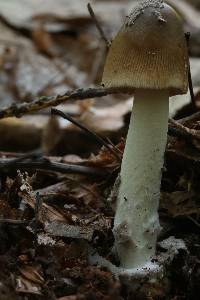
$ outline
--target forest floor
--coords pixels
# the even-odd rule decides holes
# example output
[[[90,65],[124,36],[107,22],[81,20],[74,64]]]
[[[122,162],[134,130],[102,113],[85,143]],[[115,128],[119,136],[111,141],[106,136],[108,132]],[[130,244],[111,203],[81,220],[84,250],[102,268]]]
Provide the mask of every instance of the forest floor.
[[[113,252],[114,239],[112,229],[115,210],[115,199],[110,196],[120,168],[133,99],[126,95],[108,94],[100,85],[103,68],[108,46],[99,34],[94,21],[87,10],[87,1],[83,0],[47,0],[0,0],[0,175],[0,300],[121,300],[130,299],[126,287],[106,268],[92,263],[92,257],[96,254],[115,264],[116,262]],[[158,291],[156,299],[171,300],[192,300],[199,299],[200,291],[200,110],[200,7],[198,1],[168,0],[182,15],[186,32],[191,32],[189,51],[194,94],[191,101],[190,93],[170,99],[170,112],[168,140],[163,171],[159,213],[162,230],[159,241],[173,236],[184,241],[188,251],[180,251],[171,264],[168,277],[171,286],[165,296]],[[128,12],[136,5],[137,1],[120,0],[106,1],[90,1],[107,39],[111,40],[119,28]],[[62,111],[63,115],[55,110],[50,113],[53,106]]]

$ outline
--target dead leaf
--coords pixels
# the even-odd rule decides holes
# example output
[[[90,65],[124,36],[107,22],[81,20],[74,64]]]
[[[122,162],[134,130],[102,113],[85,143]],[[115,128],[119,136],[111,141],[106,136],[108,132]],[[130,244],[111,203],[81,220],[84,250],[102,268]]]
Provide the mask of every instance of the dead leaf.
[[[98,107],[90,106],[82,115],[80,119],[80,122],[88,128],[93,131],[100,134],[109,136],[109,132],[116,132],[121,129],[124,125],[123,117],[129,112],[131,111],[133,103],[133,99],[131,97],[130,99],[122,101],[121,102],[111,106],[102,107]]]
[[[176,192],[168,193],[162,193],[161,196],[161,201],[160,208],[166,210],[167,214],[174,218],[179,217],[184,217],[189,216],[194,214],[199,216],[200,212],[200,208],[195,202],[190,192],[182,191],[174,191]]]
[[[24,266],[19,268],[20,273],[28,280],[33,282],[34,283],[38,284],[42,284],[44,283],[44,279],[41,275],[38,270],[39,268],[35,266],[24,265]]]
[[[36,194],[32,189],[32,188],[29,182],[27,181],[29,180],[28,176],[18,172],[18,175],[21,180],[21,186],[19,194],[22,198],[24,202],[34,209],[35,208]],[[39,213],[39,218],[40,222],[44,224],[44,223],[48,222],[57,221],[63,222],[66,220],[64,216],[52,207],[46,204],[47,203],[42,203],[41,211]]]
[[[70,296],[66,296],[59,298],[56,299],[58,300],[79,300],[79,297],[75,295],[74,296],[72,295]]]
[[[52,150],[54,150],[57,144],[61,138],[62,134],[57,117],[52,115],[49,119],[46,125],[43,130],[42,135],[42,148],[44,152],[45,156],[46,155],[50,154]]]
[[[19,276],[16,280],[16,289],[15,289],[17,293],[21,293],[37,295],[42,295],[41,290],[41,289],[40,285],[38,285],[28,280],[21,276]]]

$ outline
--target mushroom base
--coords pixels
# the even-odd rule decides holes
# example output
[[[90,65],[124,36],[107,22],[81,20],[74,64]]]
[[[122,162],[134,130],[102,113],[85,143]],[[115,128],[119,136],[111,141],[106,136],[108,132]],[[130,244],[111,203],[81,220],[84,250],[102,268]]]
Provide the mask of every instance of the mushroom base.
[[[160,230],[158,211],[160,192],[161,174],[161,170],[163,166],[167,135],[169,107],[169,92],[164,90],[159,91],[155,90],[136,90],[133,107],[121,169],[119,190],[116,213],[114,223],[115,247],[121,263],[121,267],[128,269],[143,266],[155,255],[156,242],[158,234]]]
[[[90,264],[105,267],[110,270],[115,277],[120,279],[121,283],[125,286],[127,291],[129,295],[129,299],[158,299],[165,297],[169,294],[171,285],[171,276],[172,262],[177,258],[182,256],[186,257],[188,252],[187,248],[183,240],[171,236],[167,239],[166,239],[159,243],[159,247],[162,251],[157,253],[152,262],[148,261],[145,265],[135,268],[127,269],[115,266],[112,263],[101,256],[92,248],[89,249],[89,260]]]

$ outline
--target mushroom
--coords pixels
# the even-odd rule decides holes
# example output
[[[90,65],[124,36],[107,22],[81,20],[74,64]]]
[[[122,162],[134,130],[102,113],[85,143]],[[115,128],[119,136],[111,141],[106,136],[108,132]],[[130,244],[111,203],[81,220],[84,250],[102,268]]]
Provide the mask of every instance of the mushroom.
[[[115,247],[120,260],[120,266],[125,269],[142,268],[149,263],[156,252],[156,243],[158,234],[161,228],[159,221],[158,211],[162,170],[167,139],[169,103],[169,96],[186,93],[188,86],[188,56],[182,21],[174,9],[162,1],[156,0],[148,0],[140,3],[130,14],[112,42],[105,64],[102,82],[104,86],[114,92],[126,92],[134,94],[133,108],[121,167],[120,179],[115,219],[114,224]]]

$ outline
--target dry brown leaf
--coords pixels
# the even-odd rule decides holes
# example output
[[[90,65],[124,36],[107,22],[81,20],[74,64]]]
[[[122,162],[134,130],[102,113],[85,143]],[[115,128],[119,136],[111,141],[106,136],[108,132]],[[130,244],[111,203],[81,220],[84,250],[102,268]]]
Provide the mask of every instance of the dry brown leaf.
[[[42,23],[41,25],[40,25],[32,31],[32,37],[38,52],[45,54],[50,57],[54,57],[58,55],[59,54],[54,46],[54,44],[51,36],[48,32],[44,30]]]
[[[44,152],[45,155],[48,155],[54,149],[61,138],[62,134],[61,131],[57,117],[52,115],[49,119],[45,127],[44,128],[42,136],[42,148]]]
[[[60,82],[62,86],[62,82],[65,78],[66,74],[62,71],[56,66],[55,62],[39,54],[31,47],[25,48],[20,51],[18,55],[18,63],[16,69],[16,85],[21,99],[26,99],[24,98],[30,95],[33,97],[41,93],[44,94],[44,90],[49,86],[58,86]],[[66,90],[70,88],[68,87],[66,83]]]
[[[41,286],[28,280],[21,276],[20,275],[17,279],[16,277],[16,289],[15,289],[17,293],[21,293],[37,295],[42,295],[41,290]]]
[[[120,164],[120,162],[116,160],[116,158],[109,150],[102,147],[98,154],[99,155],[93,156],[95,155],[91,155],[90,159],[88,160],[88,164],[94,166],[105,167],[113,169],[118,168]],[[123,139],[120,143],[115,146],[118,151],[119,151],[119,155],[123,156],[124,146],[125,144]]]
[[[26,279],[34,283],[38,284],[42,284],[44,283],[44,279],[39,272],[39,268],[35,266],[30,266],[26,265],[24,266],[19,268],[19,270],[21,274]]]
[[[175,218],[175,217],[188,216],[195,214],[195,215],[199,215],[200,213],[200,209],[197,205],[193,199],[192,195],[190,192],[182,191],[175,191],[177,192],[167,193],[162,193],[161,196],[161,201],[160,208],[166,210],[167,214]]]
[[[96,183],[84,182],[74,180],[73,187],[71,187],[70,192],[71,195],[76,199],[84,203],[86,206],[94,204],[94,202],[96,206],[98,202],[101,197]]]
[[[59,298],[56,299],[58,300],[79,300],[79,297],[75,295],[70,295],[72,296],[66,296]]]
[[[18,175],[21,181],[21,185],[19,193],[20,197],[22,197],[23,201],[28,204],[28,205],[34,209],[35,208],[36,194],[32,189],[31,185],[29,183],[29,177],[26,175],[19,172],[18,171]],[[59,212],[57,210],[50,206],[45,203],[42,203],[41,209],[39,213],[39,218],[40,222],[44,224],[44,223],[49,222],[58,221],[62,222],[66,221],[65,217]]]
[[[23,99],[27,97],[31,98],[43,92],[50,85],[55,86],[58,91],[59,86],[63,88],[63,80],[66,79],[66,74],[62,69],[62,71],[56,66],[55,62],[37,53],[30,40],[15,33],[0,22],[0,38],[1,42],[0,53],[0,61],[2,65],[1,72],[1,80],[3,80],[3,86],[1,87],[2,93],[1,92],[2,101],[0,97],[1,103],[5,103],[5,92],[9,101],[7,105],[17,99],[18,100]],[[65,91],[70,87],[65,80]],[[53,89],[49,92],[53,94]],[[67,67],[66,62],[65,65]]]
[[[82,115],[80,119],[80,122],[90,129],[97,133],[101,133],[102,135],[111,132],[116,132],[124,126],[124,122],[123,119],[124,115],[131,111],[133,101],[131,97],[130,99],[122,101],[121,102],[111,106],[99,107],[90,106]]]

